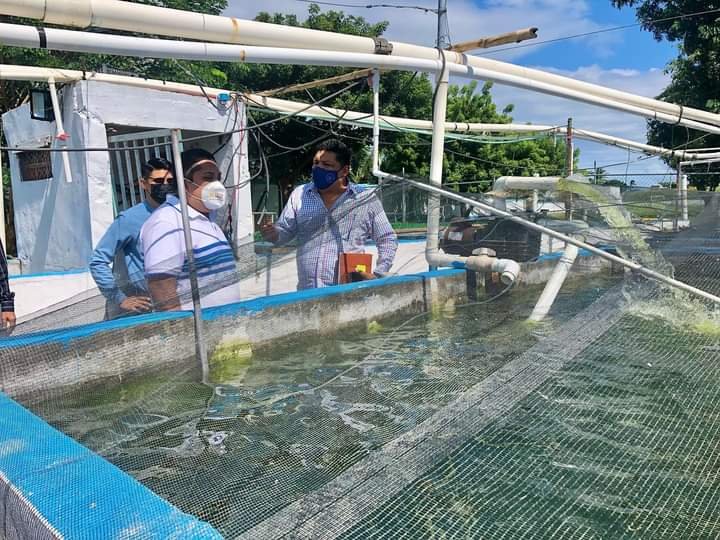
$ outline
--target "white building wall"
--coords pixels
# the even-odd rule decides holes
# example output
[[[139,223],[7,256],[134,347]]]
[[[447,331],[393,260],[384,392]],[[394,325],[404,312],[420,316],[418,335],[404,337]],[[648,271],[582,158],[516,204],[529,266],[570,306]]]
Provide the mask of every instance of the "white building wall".
[[[74,182],[68,184],[64,177],[61,153],[52,153],[53,179],[26,182],[21,181],[18,157],[10,151],[9,158],[13,191],[14,211],[18,256],[22,263],[24,272],[36,272],[57,271],[81,268],[86,264],[91,251],[90,212],[87,202],[87,183],[85,179],[85,156],[80,153],[70,154],[71,170]],[[30,119],[30,108],[27,104],[3,115],[3,127],[9,146],[30,147],[40,147],[49,141],[56,147],[55,124]],[[74,113],[75,101],[71,88],[66,88],[61,94],[65,131],[70,134],[69,144],[81,146],[85,144],[80,118]]]
[[[63,177],[62,156],[58,153],[52,155],[54,179],[30,182],[21,181],[17,156],[11,152],[9,163],[12,179],[18,254],[25,273],[72,270],[86,267],[93,249],[114,218],[109,156],[106,152],[70,153],[73,182],[68,184]],[[65,128],[70,135],[68,145],[72,147],[108,147],[106,124],[146,128],[171,128],[219,133],[244,126],[244,110],[241,105],[238,116],[233,110],[217,110],[205,97],[131,87],[94,81],[84,81],[63,87],[61,95]],[[229,169],[228,184],[242,186],[233,190],[235,215],[233,220],[237,242],[245,243],[251,240],[253,231],[250,185],[241,185],[247,174],[247,145],[242,132],[233,135],[233,140],[218,157],[226,166],[234,156],[236,162]],[[3,114],[3,128],[10,146],[40,147],[49,140],[55,145],[55,124],[30,119],[29,104]],[[197,146],[213,150],[219,145],[217,136],[185,144],[185,149]]]

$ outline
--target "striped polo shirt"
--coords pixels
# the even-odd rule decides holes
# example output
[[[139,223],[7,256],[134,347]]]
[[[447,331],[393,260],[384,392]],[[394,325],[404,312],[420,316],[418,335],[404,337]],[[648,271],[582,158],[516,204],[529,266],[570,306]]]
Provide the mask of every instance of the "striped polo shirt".
[[[157,209],[144,224],[140,233],[140,243],[144,256],[145,274],[147,278],[170,276],[177,278],[177,293],[183,309],[192,309],[192,300],[188,266],[179,200],[173,196],[168,196],[166,203]],[[239,279],[232,250],[220,227],[203,214],[188,206],[194,258],[196,264],[202,307],[208,307],[231,303],[240,301]]]

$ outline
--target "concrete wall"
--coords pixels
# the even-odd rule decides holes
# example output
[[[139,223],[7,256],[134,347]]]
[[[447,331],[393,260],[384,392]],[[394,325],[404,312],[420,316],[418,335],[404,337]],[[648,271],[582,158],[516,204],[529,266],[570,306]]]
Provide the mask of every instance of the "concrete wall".
[[[48,180],[21,182],[17,155],[10,151],[9,163],[12,179],[18,252],[25,273],[72,270],[86,267],[93,249],[114,218],[109,156],[106,152],[70,153],[73,183],[65,182],[61,154],[54,154],[52,160],[54,177]],[[64,126],[70,136],[69,147],[107,147],[107,124],[155,129],[170,128],[215,133],[236,129],[244,124],[244,110],[241,106],[238,117],[231,111],[218,111],[203,97],[96,82],[84,81],[64,87],[61,91]],[[252,233],[250,185],[241,185],[248,176],[247,145],[242,132],[234,134],[232,140],[218,156],[223,171],[228,170],[228,183],[240,186],[234,190],[236,238],[245,244]],[[30,106],[26,104],[2,116],[4,130],[9,146],[40,147],[50,141],[55,147],[55,124],[30,119]],[[200,146],[214,150],[221,144],[216,136],[201,141],[185,143],[185,148]]]
[[[0,339],[0,390],[10,396],[27,396],[39,390],[45,398],[54,391],[61,392],[63,387],[167,366],[194,355],[194,335],[192,315],[189,311],[151,314],[65,329]],[[203,312],[208,349],[211,353],[219,345],[260,347],[301,334],[305,337],[332,333],[353,324],[361,324],[393,314],[414,314],[442,306],[447,301],[460,302],[467,298],[465,272],[461,270],[446,270],[284,294],[208,309]]]

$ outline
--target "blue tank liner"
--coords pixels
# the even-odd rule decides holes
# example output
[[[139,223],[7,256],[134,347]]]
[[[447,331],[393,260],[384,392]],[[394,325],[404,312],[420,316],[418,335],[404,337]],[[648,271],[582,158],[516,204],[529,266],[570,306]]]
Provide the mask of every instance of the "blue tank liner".
[[[203,310],[203,320],[213,320],[226,316],[257,312],[269,308],[301,302],[310,301],[363,289],[370,289],[402,283],[416,282],[432,278],[449,277],[463,270],[447,269],[416,274],[395,276],[350,284],[284,293],[206,309]],[[191,311],[178,311],[176,312],[163,312],[141,315],[62,329],[41,332],[0,339],[0,350],[4,348],[15,348],[34,344],[61,343],[68,344],[75,339],[89,337],[100,332],[127,328],[150,323],[193,317]]]
[[[0,430],[2,437],[0,444],[0,489],[3,494],[0,515],[10,536],[22,538],[114,539],[127,538],[160,539],[222,539],[221,535],[208,524],[182,512],[109,462],[58,431],[5,395],[0,393]]]

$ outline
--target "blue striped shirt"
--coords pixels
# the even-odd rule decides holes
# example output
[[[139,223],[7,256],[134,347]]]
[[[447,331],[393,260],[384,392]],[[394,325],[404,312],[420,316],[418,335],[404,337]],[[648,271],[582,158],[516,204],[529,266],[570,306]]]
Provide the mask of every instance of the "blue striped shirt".
[[[166,203],[156,210],[143,226],[140,235],[140,241],[144,256],[146,277],[175,277],[177,281],[177,294],[183,309],[192,309],[192,300],[188,264],[179,201],[176,197],[169,196]],[[201,306],[208,307],[240,301],[239,279],[232,249],[220,227],[204,215],[189,206],[189,212],[193,252],[201,296]]]
[[[362,253],[367,240],[373,240],[377,245],[378,259],[375,265],[375,272],[385,273],[389,271],[393,263],[398,244],[397,237],[388,220],[381,203],[375,194],[349,182],[347,189],[338,199],[331,208],[327,209],[318,191],[312,182],[298,187],[292,193],[275,226],[279,234],[278,244],[283,245],[296,238],[298,247],[297,257],[298,289],[307,289],[338,284],[338,261],[341,253]]]

